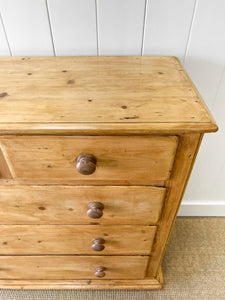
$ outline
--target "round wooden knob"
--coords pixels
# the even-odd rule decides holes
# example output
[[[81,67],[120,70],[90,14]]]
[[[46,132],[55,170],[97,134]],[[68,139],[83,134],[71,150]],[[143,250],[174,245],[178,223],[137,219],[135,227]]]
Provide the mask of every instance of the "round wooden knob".
[[[103,245],[105,242],[105,240],[101,238],[97,238],[93,240],[92,239],[93,246],[92,244],[92,249],[95,251],[101,251],[105,249],[105,246]]]
[[[97,161],[95,157],[92,155],[88,155],[84,154],[86,155],[80,155],[77,159],[77,163],[76,168],[79,173],[83,175],[89,175],[94,173],[96,169],[96,165]]]
[[[93,219],[97,219],[101,217],[102,217],[103,213],[103,211],[102,211],[104,207],[104,205],[100,202],[92,202],[88,204],[88,206],[89,210],[87,212],[88,216]]]
[[[105,272],[103,272],[107,269],[106,268],[102,266],[100,266],[96,267],[96,269],[95,276],[101,278],[105,276]]]

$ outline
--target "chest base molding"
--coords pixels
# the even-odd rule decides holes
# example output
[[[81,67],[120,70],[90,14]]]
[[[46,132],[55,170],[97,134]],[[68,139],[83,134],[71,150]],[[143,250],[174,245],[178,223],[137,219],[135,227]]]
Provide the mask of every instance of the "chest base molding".
[[[0,289],[87,289],[91,290],[100,289],[140,289],[153,290],[158,289],[162,289],[164,284],[162,270],[160,266],[156,278],[148,278],[137,280],[114,280],[116,279],[110,280],[103,279],[89,280],[0,280]]]

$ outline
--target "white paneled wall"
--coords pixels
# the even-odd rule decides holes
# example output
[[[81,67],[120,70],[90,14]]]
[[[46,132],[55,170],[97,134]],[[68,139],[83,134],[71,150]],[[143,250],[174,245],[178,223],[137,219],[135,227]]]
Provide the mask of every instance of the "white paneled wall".
[[[177,56],[183,62],[188,41],[189,34],[191,26],[194,13],[195,0],[150,0],[147,2],[146,19],[146,23],[144,37],[144,48],[143,55],[168,55]]]
[[[97,55],[97,33],[96,14],[95,1],[91,0],[49,0],[48,2],[49,12],[54,43],[56,55]]]
[[[145,0],[97,0],[98,22],[98,27],[99,55],[141,55],[142,44],[143,30],[144,19],[145,9]]]
[[[186,202],[204,203],[210,207],[217,203],[219,206],[225,203],[225,171],[224,167],[225,161],[225,77],[224,73],[225,67],[225,0],[199,0],[197,2],[186,54],[184,64],[189,74],[195,83],[204,99],[217,121],[220,129],[216,134],[211,134],[205,135],[198,157],[185,196]],[[221,214],[225,215],[225,205],[221,207]]]
[[[69,0],[0,0],[0,55],[4,56],[13,55],[17,56],[50,55],[174,55],[180,58],[213,114],[219,125],[220,129],[218,133],[205,136],[180,211],[180,215],[225,215],[225,0]]]
[[[198,88],[201,94],[208,105],[210,109],[214,101],[225,63],[225,0],[198,0],[196,5],[195,16],[193,21],[185,59],[185,66]]]
[[[46,0],[0,0],[0,12],[1,14],[12,55],[53,55],[53,46],[52,42],[48,16],[48,12],[46,8]]]

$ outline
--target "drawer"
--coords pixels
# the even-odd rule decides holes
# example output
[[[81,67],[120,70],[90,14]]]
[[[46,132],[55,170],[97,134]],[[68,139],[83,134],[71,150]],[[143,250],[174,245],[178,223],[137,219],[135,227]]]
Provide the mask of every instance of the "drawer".
[[[123,225],[120,226],[104,225],[41,225],[0,225],[0,254],[5,255],[14,254],[19,255],[24,254],[29,254],[33,255],[38,254],[56,254],[105,255],[103,254],[111,255],[115,254],[132,255],[149,255],[151,250],[156,230],[156,226],[145,226]]]
[[[138,224],[155,225],[160,216],[166,189],[162,188],[142,186],[53,186],[0,186],[0,224],[95,224]],[[103,209],[99,209],[97,204],[92,206],[91,211],[87,206],[96,202],[101,202]],[[87,213],[89,209],[89,217]]]
[[[104,275],[104,279],[144,279],[148,261],[148,256],[103,256],[99,257],[91,256],[0,256],[0,279],[18,279],[22,280],[29,279],[33,280],[38,279],[59,279],[64,280],[71,279],[98,279],[100,275]],[[104,273],[97,271],[100,266],[105,267]]]
[[[177,137],[175,136],[115,136],[89,136],[85,137],[45,136],[10,136],[0,138],[1,147],[14,179],[33,180],[42,180],[46,181],[57,180],[65,181],[70,180],[78,181],[82,184],[103,182],[110,185],[114,183],[135,184],[148,184],[152,180],[164,180],[168,179],[171,171],[177,146]]]

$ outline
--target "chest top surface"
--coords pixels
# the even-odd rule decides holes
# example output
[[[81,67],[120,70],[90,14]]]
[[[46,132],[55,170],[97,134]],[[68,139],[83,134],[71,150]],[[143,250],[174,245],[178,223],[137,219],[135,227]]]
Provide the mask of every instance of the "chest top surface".
[[[67,133],[75,134],[88,133],[132,134],[171,133],[209,132],[217,130],[217,125],[190,79],[177,58],[173,57],[151,57],[125,56],[121,57],[0,57],[0,133],[4,134]]]

